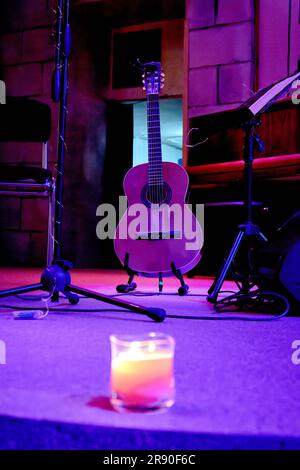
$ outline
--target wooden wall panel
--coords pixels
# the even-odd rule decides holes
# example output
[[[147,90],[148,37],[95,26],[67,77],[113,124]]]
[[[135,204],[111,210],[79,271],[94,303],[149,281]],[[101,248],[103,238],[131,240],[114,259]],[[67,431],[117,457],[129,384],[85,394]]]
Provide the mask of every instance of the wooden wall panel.
[[[162,32],[162,62],[163,70],[166,75],[165,87],[161,90],[161,96],[182,96],[184,86],[183,53],[184,31],[184,20],[174,20],[168,21],[152,23],[112,29],[112,42],[115,33],[125,33],[161,28]],[[145,93],[142,89],[142,83],[140,87],[113,89],[111,80],[108,98],[118,100],[136,100],[145,98]],[[111,78],[113,72],[111,67]],[[113,64],[113,59],[110,63]]]

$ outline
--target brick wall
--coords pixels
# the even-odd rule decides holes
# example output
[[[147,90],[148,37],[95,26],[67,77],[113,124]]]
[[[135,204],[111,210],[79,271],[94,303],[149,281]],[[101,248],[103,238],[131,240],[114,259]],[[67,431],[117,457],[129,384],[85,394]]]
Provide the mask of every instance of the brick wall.
[[[253,88],[254,68],[254,0],[187,0],[188,40],[189,57],[188,62],[188,117],[196,116],[234,107],[248,98]]]
[[[108,58],[107,30],[99,24],[99,18],[94,18],[92,14],[83,16],[72,6],[71,13],[72,37],[72,52],[69,69],[69,109],[67,127],[67,153],[65,163],[64,212],[63,231],[63,256],[70,259],[78,266],[97,266],[101,257],[96,254],[99,249],[99,241],[96,237],[96,208],[100,202],[101,178],[105,148],[105,108],[102,79]],[[51,102],[51,80],[53,67],[54,45],[52,35],[53,24],[55,17],[51,7],[57,3],[53,0],[0,0],[0,78],[6,81],[8,95],[32,97],[50,105],[52,110],[52,133],[49,149],[50,168],[53,169],[56,158],[58,115],[58,105]],[[13,198],[0,198],[0,264],[17,265],[44,265],[46,257],[47,199]],[[6,144],[0,144],[0,161],[21,164],[38,165],[41,160],[41,146],[37,144]]]
[[[7,95],[31,97],[47,103],[51,105],[53,118],[53,130],[49,148],[50,168],[55,160],[56,147],[57,105],[51,103],[50,79],[52,68],[54,50],[52,36],[52,24],[54,17],[52,13],[52,1],[46,0],[22,0],[22,2],[15,0],[3,0],[1,4],[0,68],[0,78],[6,81]],[[47,206],[47,199],[13,198],[0,198],[0,239],[1,247],[0,264],[44,264],[46,256]],[[40,165],[41,159],[41,144],[23,144],[1,143],[0,148],[0,161],[18,164]]]
[[[299,50],[300,38],[300,24],[299,20],[300,0],[294,0],[289,2],[285,0],[265,0],[259,2],[258,9],[258,26],[259,30],[258,51],[259,60],[258,63],[258,74],[257,81],[260,88],[268,85],[268,84],[281,79],[297,70],[299,66],[300,54]]]

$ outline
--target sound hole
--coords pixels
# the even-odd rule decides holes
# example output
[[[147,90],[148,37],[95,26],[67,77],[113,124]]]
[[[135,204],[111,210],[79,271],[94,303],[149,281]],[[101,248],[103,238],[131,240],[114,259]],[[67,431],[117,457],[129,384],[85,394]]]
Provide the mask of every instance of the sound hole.
[[[163,185],[157,186],[153,186],[149,185],[148,187],[147,194],[147,199],[150,203],[155,204],[161,204],[165,201],[166,197],[166,190]]]
[[[151,204],[167,204],[170,202],[172,194],[170,186],[166,183],[162,184],[164,185],[145,185],[142,191],[141,198],[143,202],[146,206],[150,207]]]

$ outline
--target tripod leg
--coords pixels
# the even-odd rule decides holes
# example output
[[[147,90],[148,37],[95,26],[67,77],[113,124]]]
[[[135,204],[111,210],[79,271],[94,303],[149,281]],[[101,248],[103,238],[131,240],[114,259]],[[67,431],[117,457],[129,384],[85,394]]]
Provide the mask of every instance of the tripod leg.
[[[238,234],[236,238],[229,254],[222,267],[220,272],[213,283],[208,292],[207,300],[212,303],[216,303],[218,295],[226,277],[232,263],[236,255],[242,241],[245,235],[245,233],[242,229]]]
[[[52,295],[51,300],[53,302],[58,302],[59,300],[59,291],[55,291]]]
[[[39,284],[34,284],[21,287],[14,288],[0,291],[0,298],[8,296],[14,296],[20,294],[26,293],[38,290],[44,290],[44,287],[42,283],[37,283]]]
[[[265,243],[268,241],[268,240],[262,232],[259,232],[258,235],[257,234],[259,240]]]
[[[73,285],[68,285],[65,290],[73,292],[77,294],[81,294],[94,299],[126,309],[134,312],[146,315],[153,320],[157,322],[161,322],[165,320],[166,314],[165,310],[158,308],[147,308],[140,305],[128,302],[93,291]]]
[[[75,305],[79,302],[79,296],[77,294],[73,294],[73,293],[67,290],[66,289],[63,293],[66,297],[69,300],[70,304]]]

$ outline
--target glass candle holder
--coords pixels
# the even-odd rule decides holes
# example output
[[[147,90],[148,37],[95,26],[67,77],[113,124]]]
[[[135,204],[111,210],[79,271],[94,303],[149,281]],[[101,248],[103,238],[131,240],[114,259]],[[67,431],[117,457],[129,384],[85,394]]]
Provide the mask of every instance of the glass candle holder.
[[[171,336],[159,333],[151,333],[143,336],[114,335],[110,336],[112,357],[111,366],[111,403],[114,408],[119,411],[155,411],[166,409],[174,405],[175,397],[174,362],[175,341]]]

